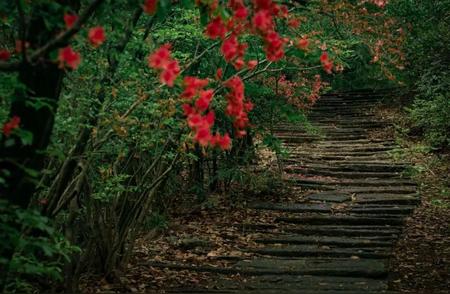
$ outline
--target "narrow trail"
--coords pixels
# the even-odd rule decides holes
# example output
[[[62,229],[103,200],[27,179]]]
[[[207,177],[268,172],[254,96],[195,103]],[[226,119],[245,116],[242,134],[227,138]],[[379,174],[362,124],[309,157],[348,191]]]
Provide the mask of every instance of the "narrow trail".
[[[211,282],[211,289],[171,289],[175,293],[373,293],[387,291],[388,265],[392,247],[401,232],[406,217],[412,212],[419,200],[414,182],[402,175],[406,165],[393,162],[387,152],[396,147],[395,141],[371,138],[369,132],[386,127],[386,123],[378,120],[369,111],[382,99],[382,94],[366,92],[355,93],[331,94],[321,97],[310,116],[311,123],[320,130],[318,135],[308,134],[296,125],[284,124],[277,127],[276,134],[291,153],[284,163],[285,180],[298,195],[292,202],[259,202],[250,204],[253,209],[285,213],[276,219],[276,226],[272,223],[245,224],[243,233],[260,232],[260,238],[254,241],[265,246],[252,250],[256,255],[248,259],[238,260],[229,267],[224,268],[208,266],[198,267],[180,264],[160,264],[171,269],[191,270],[220,273],[224,276],[238,274],[247,278],[239,281],[224,278]]]

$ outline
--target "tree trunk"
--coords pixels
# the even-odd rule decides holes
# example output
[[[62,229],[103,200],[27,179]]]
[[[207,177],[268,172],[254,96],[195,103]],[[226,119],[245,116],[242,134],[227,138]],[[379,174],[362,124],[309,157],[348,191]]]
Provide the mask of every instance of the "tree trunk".
[[[23,63],[19,71],[19,80],[26,90],[17,90],[15,98],[11,106],[10,117],[17,116],[21,118],[21,129],[32,133],[32,143],[26,146],[17,137],[14,144],[10,146],[5,146],[6,137],[3,137],[0,148],[0,169],[7,185],[0,187],[0,194],[2,198],[6,198],[12,204],[25,208],[27,207],[35,190],[37,178],[36,177],[42,169],[44,165],[45,156],[44,152],[49,144],[61,88],[61,84],[64,73],[59,67],[47,57],[34,64]],[[34,47],[39,47],[53,35],[46,27],[43,18],[39,17],[31,22],[28,42]],[[45,106],[36,107],[39,100],[45,101]]]

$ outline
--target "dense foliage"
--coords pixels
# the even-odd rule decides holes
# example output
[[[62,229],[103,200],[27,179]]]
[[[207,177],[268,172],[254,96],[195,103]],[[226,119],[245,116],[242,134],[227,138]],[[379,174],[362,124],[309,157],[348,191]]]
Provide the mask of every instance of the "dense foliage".
[[[408,62],[405,80],[413,91],[414,103],[409,108],[410,116],[415,126],[414,130],[424,134],[429,143],[435,147],[448,147],[450,143],[450,94],[448,90],[450,85],[449,71],[450,67],[450,49],[448,45],[450,40],[450,1],[445,0],[417,1],[411,1],[395,0],[391,5],[390,12],[399,22],[407,33],[404,45],[404,49]]]
[[[404,66],[405,57],[400,48],[406,39],[407,54],[425,54],[425,47],[415,48],[414,35],[407,29],[412,5],[408,0],[386,5],[386,1],[279,1],[178,1],[156,0],[102,1],[21,1],[0,4],[1,25],[0,46],[0,119],[4,122],[0,148],[2,213],[2,243],[0,265],[3,274],[1,286],[4,291],[31,291],[35,288],[61,287],[74,291],[83,272],[98,272],[110,278],[129,260],[135,240],[143,231],[153,226],[164,227],[166,215],[180,195],[194,203],[205,202],[210,192],[223,192],[233,196],[238,190],[254,188],[255,177],[247,168],[256,163],[258,150],[269,147],[280,157],[284,152],[279,141],[272,134],[272,127],[283,121],[294,121],[307,126],[305,114],[325,90],[335,89],[397,86],[396,80]],[[433,139],[446,140],[439,131],[448,126],[448,94],[444,89],[448,79],[445,74],[429,77],[438,67],[444,66],[445,46],[431,35],[440,58],[429,72],[413,71],[420,93],[411,114]],[[442,16],[429,23],[433,26],[439,24],[442,35],[449,17]],[[432,121],[425,119],[427,111],[443,112]],[[428,83],[437,79],[440,85],[429,90]],[[427,5],[421,4],[423,18],[427,18]],[[430,28],[417,28],[416,34],[425,34]],[[396,18],[405,22],[406,28],[399,28]]]

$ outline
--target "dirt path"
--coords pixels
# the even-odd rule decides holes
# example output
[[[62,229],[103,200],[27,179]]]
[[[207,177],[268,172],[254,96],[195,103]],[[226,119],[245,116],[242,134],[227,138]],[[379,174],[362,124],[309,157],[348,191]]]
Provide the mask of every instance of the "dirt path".
[[[275,133],[284,143],[290,154],[284,165],[286,185],[291,185],[294,193],[289,202],[255,202],[250,204],[249,209],[271,211],[278,216],[272,222],[262,221],[242,224],[242,235],[260,233],[252,241],[262,245],[257,248],[240,248],[254,254],[232,260],[224,267],[208,265],[192,265],[188,263],[167,263],[154,262],[150,266],[175,270],[211,272],[220,274],[219,278],[211,280],[207,288],[178,287],[169,291],[177,293],[373,293],[387,291],[388,265],[392,247],[401,232],[406,217],[412,212],[419,200],[414,182],[402,176],[405,165],[393,162],[387,152],[396,147],[394,141],[371,138],[370,133],[387,125],[368,112],[380,99],[382,94],[366,93],[348,93],[322,96],[309,118],[320,131],[318,135],[308,134],[297,125],[279,125]],[[232,275],[241,279],[226,279]]]

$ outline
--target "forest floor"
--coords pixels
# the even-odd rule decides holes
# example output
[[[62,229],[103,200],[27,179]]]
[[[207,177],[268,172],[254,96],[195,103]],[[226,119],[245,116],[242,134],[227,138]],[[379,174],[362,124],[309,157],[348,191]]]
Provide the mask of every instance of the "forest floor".
[[[381,119],[395,123],[396,128],[392,127],[385,129],[379,136],[396,139],[400,144],[402,148],[393,153],[394,157],[406,161],[411,165],[410,174],[419,185],[419,189],[421,196],[421,202],[412,215],[408,218],[403,232],[394,248],[394,254],[390,265],[392,273],[390,288],[405,293],[447,293],[450,288],[450,150],[433,151],[421,140],[404,134],[409,124],[400,104],[378,106],[376,113]]]
[[[193,199],[180,198],[180,203],[170,216],[170,221],[166,229],[155,229],[142,236],[136,246],[135,255],[120,275],[120,281],[113,283],[103,280],[88,279],[84,281],[83,292],[106,292],[111,293],[134,292],[158,293],[168,291],[180,293],[207,293],[222,290],[238,293],[266,293],[303,289],[316,293],[339,291],[348,293],[396,291],[414,293],[444,293],[449,287],[449,231],[450,201],[444,195],[448,192],[449,156],[424,152],[416,142],[400,139],[392,122],[398,121],[402,115],[395,107],[375,106],[375,102],[363,95],[360,102],[354,103],[343,97],[329,96],[319,107],[319,111],[311,118],[325,131],[325,136],[312,136],[290,125],[279,126],[278,136],[291,151],[288,158],[283,159],[283,178],[255,176],[259,180],[259,191],[250,188],[238,194],[212,194],[203,205],[193,207],[182,203],[192,203]],[[262,162],[274,162],[273,156],[265,152]],[[277,163],[261,167],[268,171],[279,169]],[[420,203],[414,195],[418,188],[421,196]],[[409,180],[410,176],[418,183],[417,187]],[[404,162],[413,166],[403,170]],[[337,112],[328,120],[330,110]],[[341,105],[342,101],[352,105],[350,112],[348,105]]]

